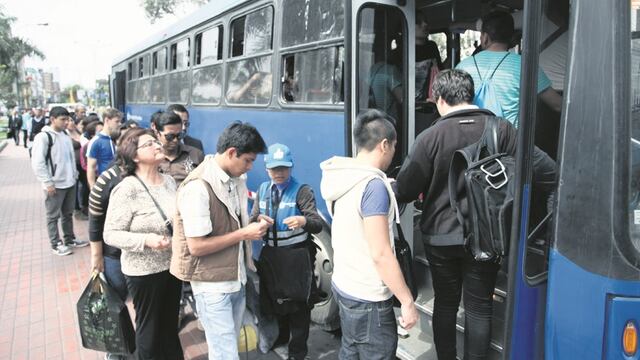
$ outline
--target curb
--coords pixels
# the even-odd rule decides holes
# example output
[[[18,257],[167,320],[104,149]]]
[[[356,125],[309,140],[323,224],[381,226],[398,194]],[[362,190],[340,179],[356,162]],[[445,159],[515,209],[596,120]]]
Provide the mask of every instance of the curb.
[[[7,146],[8,142],[7,140],[4,140],[0,141],[0,151],[1,153],[3,149]]]

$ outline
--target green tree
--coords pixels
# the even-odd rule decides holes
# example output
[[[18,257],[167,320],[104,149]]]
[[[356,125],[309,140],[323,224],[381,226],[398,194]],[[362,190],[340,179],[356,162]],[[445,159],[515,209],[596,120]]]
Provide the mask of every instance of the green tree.
[[[18,65],[24,57],[32,56],[36,56],[44,59],[44,54],[34,46],[24,39],[12,35],[11,26],[16,19],[4,13],[4,9],[0,6],[0,100],[10,107],[15,106],[19,99],[17,91],[20,87],[26,85],[19,82],[19,74]]]
[[[210,1],[208,0],[140,0],[143,7],[145,11],[145,14],[150,21],[152,23],[168,14],[173,14],[178,6],[185,3],[195,3],[201,5]]]

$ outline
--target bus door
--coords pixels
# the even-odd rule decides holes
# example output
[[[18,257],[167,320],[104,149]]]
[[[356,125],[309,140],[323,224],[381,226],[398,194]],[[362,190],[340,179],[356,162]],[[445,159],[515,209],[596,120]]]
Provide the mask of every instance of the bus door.
[[[640,39],[638,26],[640,4],[636,1],[599,0],[599,1],[572,1],[568,68],[564,93],[565,99],[559,152],[559,181],[554,218],[554,235],[549,257],[548,290],[545,323],[545,358],[549,360],[564,359],[639,359],[637,329],[640,324],[640,239],[639,171],[638,140],[640,136],[640,114],[637,101],[640,87]]]
[[[403,6],[399,6],[400,1],[390,0],[371,1],[365,0],[345,1],[346,10],[345,23],[347,31],[345,35],[346,62],[345,122],[347,126],[347,148],[355,156],[355,144],[352,140],[352,131],[357,115],[369,109],[379,109],[388,114],[394,121],[398,137],[395,157],[390,169],[400,165],[407,153],[410,139],[414,139],[413,120],[414,105],[406,99],[413,99],[414,71],[408,60],[414,57],[414,36],[408,36],[409,24],[413,25],[413,0],[405,1]]]
[[[112,80],[112,84],[111,89],[112,89],[111,96],[112,106],[120,111],[124,113],[125,111],[125,104],[126,98],[125,94],[126,84],[126,70],[115,72],[115,76]]]

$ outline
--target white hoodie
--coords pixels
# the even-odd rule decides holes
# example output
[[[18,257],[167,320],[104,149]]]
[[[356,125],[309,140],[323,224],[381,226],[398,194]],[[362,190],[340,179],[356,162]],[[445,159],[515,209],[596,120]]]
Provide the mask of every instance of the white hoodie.
[[[42,184],[45,189],[52,185],[58,189],[64,189],[69,188],[75,185],[78,174],[76,167],[72,142],[70,138],[65,131],[57,132],[50,126],[45,126],[39,134],[34,138],[32,152],[32,168],[37,178]],[[52,174],[52,170],[50,164],[45,159],[49,143],[49,139],[47,133],[51,134],[53,143],[51,150],[51,157],[55,170],[55,175]]]
[[[386,185],[392,205],[388,216],[390,244],[393,250],[393,225],[394,218],[398,221],[397,214],[399,214],[394,194],[388,182],[385,174],[381,170],[361,163],[352,158],[334,157],[319,164],[323,173],[321,183],[321,194],[327,203],[327,207],[333,216],[332,227],[332,241],[334,268],[332,281],[339,290],[351,296],[364,300],[377,302],[389,299],[393,295],[380,278],[370,253],[368,242],[364,235],[364,225],[361,210],[361,202],[364,191],[369,181],[375,178],[381,178]]]

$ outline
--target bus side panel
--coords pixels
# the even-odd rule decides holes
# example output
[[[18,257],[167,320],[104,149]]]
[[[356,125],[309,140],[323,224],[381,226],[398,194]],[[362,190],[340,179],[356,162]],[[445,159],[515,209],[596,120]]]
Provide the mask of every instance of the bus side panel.
[[[555,249],[550,252],[550,262],[554,268],[549,277],[549,290],[550,294],[547,306],[556,310],[548,313],[546,319],[546,350],[547,360],[580,359],[625,359],[621,351],[622,338],[612,334],[620,333],[627,319],[610,319],[611,306],[607,306],[609,299],[623,293],[625,297],[640,297],[640,289],[636,282],[615,280],[586,271],[568,259]],[[614,357],[603,356],[606,347],[608,354],[618,354]],[[611,324],[612,329],[606,330],[607,326],[606,321]],[[637,324],[640,314],[636,313],[635,318]],[[591,289],[600,289],[599,293],[594,293]],[[607,331],[611,334],[605,337]],[[575,284],[581,284],[578,288]]]
[[[288,111],[268,109],[262,110],[253,109],[189,107],[190,123],[189,134],[203,142],[205,153],[210,154],[215,153],[218,138],[226,126],[237,120],[248,122],[256,127],[268,145],[278,142],[285,144],[290,147],[294,158],[294,167],[293,174],[299,181],[311,185],[315,192],[318,209],[327,220],[329,218],[325,203],[321,199],[320,188],[321,171],[319,165],[323,161],[333,156],[344,156],[346,152],[344,137],[345,137],[344,112],[316,112]],[[263,160],[263,156],[259,155],[248,175],[248,186],[250,190],[256,191],[260,183],[268,179]],[[139,121],[142,126],[148,127],[150,116],[159,108],[152,105],[136,106],[129,105],[127,109],[128,116]]]

